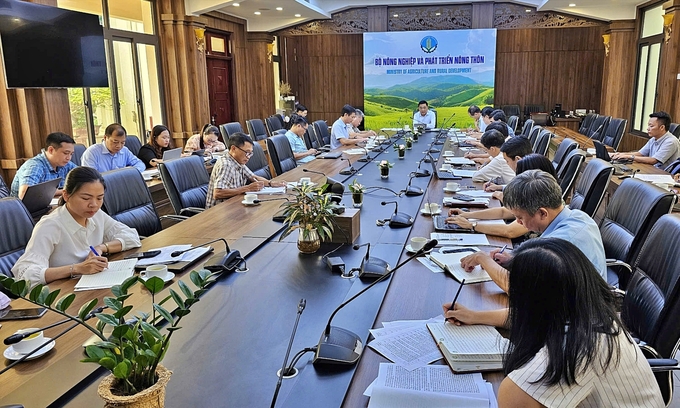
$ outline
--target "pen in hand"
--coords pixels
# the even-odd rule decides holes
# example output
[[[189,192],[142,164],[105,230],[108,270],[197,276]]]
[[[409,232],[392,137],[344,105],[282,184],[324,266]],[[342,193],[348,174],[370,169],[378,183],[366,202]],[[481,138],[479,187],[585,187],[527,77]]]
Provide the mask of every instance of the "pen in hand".
[[[452,302],[451,305],[448,310],[452,311],[453,310],[454,310],[455,305],[463,286],[464,286],[466,280],[464,279],[463,278],[460,285]],[[450,317],[445,319],[447,321],[454,319],[455,318]]]
[[[502,249],[495,255],[502,254],[503,254],[508,245],[507,244],[502,247]],[[497,262],[499,262],[495,257],[494,255],[494,260]]]
[[[98,257],[100,256],[93,246],[89,246],[90,249],[93,254]]]

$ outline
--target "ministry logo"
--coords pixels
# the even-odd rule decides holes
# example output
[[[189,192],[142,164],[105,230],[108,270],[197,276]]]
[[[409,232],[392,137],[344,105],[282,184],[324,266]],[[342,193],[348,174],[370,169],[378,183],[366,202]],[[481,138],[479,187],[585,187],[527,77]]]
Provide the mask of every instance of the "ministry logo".
[[[421,49],[426,53],[431,53],[435,51],[438,45],[438,41],[432,36],[426,36],[421,40],[420,45]]]

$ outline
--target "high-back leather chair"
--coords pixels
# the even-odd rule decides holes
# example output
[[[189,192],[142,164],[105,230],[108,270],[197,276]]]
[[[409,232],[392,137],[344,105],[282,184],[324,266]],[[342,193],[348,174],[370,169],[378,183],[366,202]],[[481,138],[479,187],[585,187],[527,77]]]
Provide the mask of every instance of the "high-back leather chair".
[[[317,135],[317,138],[319,138],[323,144],[322,146],[330,145],[330,141],[331,137],[328,125],[324,120],[318,120],[313,123],[314,129]]]
[[[554,156],[552,162],[553,166],[559,174],[562,168],[563,163],[568,154],[578,148],[578,143],[573,139],[565,138],[560,144],[557,148]]]
[[[258,142],[253,144],[253,154],[248,161],[246,165],[253,173],[261,177],[268,179],[272,178],[270,167],[266,156],[263,149]]]
[[[531,119],[527,119],[529,120],[526,120],[523,126],[521,136],[528,138],[529,138],[530,132],[531,132],[534,125],[534,121]]]
[[[4,198],[9,196],[10,194],[10,190],[4,181],[4,180],[0,174],[0,198]]]
[[[85,145],[81,144],[75,144],[74,147],[74,151],[71,158],[71,162],[72,162],[78,166],[82,166],[81,162],[82,156],[85,151],[87,147]]]
[[[307,130],[305,132],[303,137],[306,145],[308,149],[319,149],[319,143],[312,126],[308,126]]]
[[[514,104],[510,104],[512,105],[502,105],[501,108],[507,117],[515,116],[519,117],[521,113],[520,105]],[[508,122],[509,124],[509,120],[508,118]]]
[[[587,136],[592,139],[602,141],[604,133],[608,125],[611,118],[612,117],[600,115],[594,119],[591,125],[588,130]]]
[[[639,253],[646,238],[655,222],[662,216],[670,212],[675,202],[676,196],[670,192],[654,185],[637,179],[625,179],[613,195],[607,206],[605,214],[600,224],[600,231],[607,259],[618,260],[628,265],[611,264],[608,268],[608,283],[613,286],[625,289],[630,276],[628,266],[633,263]]]
[[[283,124],[279,117],[275,115],[273,115],[265,119],[265,124],[270,136],[272,136],[274,133],[276,131],[284,128]]]
[[[232,135],[237,132],[244,133],[243,129],[240,123],[238,122],[232,122],[220,125],[221,132],[225,141]]]
[[[609,123],[605,131],[602,139],[602,143],[606,145],[610,146],[615,150],[617,150],[622,138],[627,125],[627,120],[623,119],[616,118],[612,118]]]
[[[267,145],[269,153],[277,175],[280,175],[297,167],[297,163],[295,160],[288,138],[284,135],[275,135],[267,139]]]
[[[246,121],[247,128],[251,138],[255,141],[263,140],[267,138],[267,132],[264,123],[261,119],[251,119]]]
[[[511,128],[514,133],[516,133],[519,119],[518,116],[512,116],[508,117],[508,120],[507,125]]]
[[[557,174],[562,192],[562,196],[563,200],[566,200],[574,184],[579,171],[580,167],[585,160],[586,154],[583,150],[572,150],[567,155],[563,163],[562,172]]]
[[[102,209],[113,218],[132,228],[135,228],[140,236],[150,236],[162,229],[160,220],[150,192],[140,172],[135,168],[127,167],[103,173],[106,187]]]
[[[577,182],[569,206],[572,209],[578,209],[593,217],[600,205],[614,170],[613,165],[601,159],[594,158],[589,161]]]
[[[590,128],[593,122],[599,115],[598,115],[594,113],[590,113],[585,116],[585,117],[581,123],[581,127],[580,125],[578,132],[582,134],[587,136],[588,135],[588,131]]]
[[[533,147],[536,143],[540,134],[543,129],[540,125],[534,125],[531,130],[528,137],[528,138],[533,150]]]
[[[677,320],[680,315],[680,243],[680,218],[676,215],[664,215],[659,219],[650,232],[633,267],[633,273],[622,303],[621,318],[626,327],[636,339],[640,339],[640,348],[647,358],[673,359],[678,351],[680,335],[680,325]],[[669,372],[654,373],[665,401],[668,404],[672,398],[673,384],[673,374]]]
[[[0,225],[2,225],[3,232],[0,236],[0,274],[13,277],[11,269],[19,258],[24,252],[26,246],[31,236],[34,225],[32,217],[20,199],[14,197],[0,198]]]
[[[544,105],[538,104],[526,104],[523,109],[524,113],[524,120],[528,120],[533,112],[534,113],[546,112]]]
[[[159,170],[163,184],[166,190],[175,214],[180,215],[191,216],[204,210],[206,202],[206,197],[210,180],[202,157],[194,155],[175,160],[159,163]]]
[[[550,140],[552,136],[551,132],[545,129],[542,129],[538,136],[537,140],[533,146],[533,152],[544,156],[548,156],[547,155]]]
[[[671,133],[680,138],[680,124],[676,123],[671,123],[668,130]]]
[[[128,135],[126,136],[125,147],[126,147],[136,156],[138,155],[140,148],[141,150],[142,145],[139,138],[135,135]]]

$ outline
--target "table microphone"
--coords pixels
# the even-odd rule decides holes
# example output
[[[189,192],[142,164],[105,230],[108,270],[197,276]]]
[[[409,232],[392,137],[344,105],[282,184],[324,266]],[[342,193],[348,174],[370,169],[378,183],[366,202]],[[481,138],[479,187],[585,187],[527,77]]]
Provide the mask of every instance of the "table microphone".
[[[15,344],[28,337],[36,333],[55,327],[68,322],[72,322],[72,319],[65,319],[44,327],[27,332],[17,333],[7,337],[3,341],[5,345],[10,345]],[[83,320],[87,320],[94,316],[98,313],[101,313],[107,306],[101,306],[91,311]]]
[[[434,248],[438,244],[438,240],[430,240],[421,249],[391,270],[383,275],[336,308],[329,318],[326,328],[319,341],[313,362],[315,364],[345,364],[350,365],[356,363],[361,355],[363,350],[363,345],[360,337],[348,330],[331,325],[332,320],[339,310],[365,292],[384,280],[413,259]]]
[[[412,226],[413,222],[413,217],[405,213],[398,212],[398,205],[397,201],[383,201],[380,205],[384,206],[389,203],[395,203],[395,211],[392,215],[389,220],[389,224],[391,228],[404,228]]]
[[[171,257],[176,257],[191,250],[199,248],[211,243],[222,241],[225,245],[225,251],[217,253],[208,260],[204,266],[204,268],[212,272],[233,272],[244,259],[243,258],[238,250],[230,250],[228,243],[224,238],[220,238],[195,246],[193,246],[185,250],[171,252]]]
[[[326,186],[323,192],[324,194],[329,192],[336,195],[340,195],[344,194],[344,190],[345,188],[343,184],[327,176],[325,173],[308,169],[303,167],[302,172],[308,172],[321,175],[326,177]]]
[[[411,173],[408,184],[407,185],[405,191],[404,189],[404,194],[407,196],[419,196],[424,194],[424,192],[421,187],[413,186],[411,185],[413,178],[416,177],[416,173]]]
[[[297,307],[297,315],[284,360],[283,365],[281,369],[278,373],[278,380],[273,398],[271,404],[271,408],[274,408],[276,403],[281,386],[282,382],[284,376],[291,376],[295,374],[297,370],[293,367],[287,368],[288,359],[293,343],[301,315],[304,310],[306,306],[306,301],[303,297],[300,301]]]
[[[421,166],[424,161],[427,157],[427,155],[426,155],[418,162],[418,166],[416,170],[413,174],[417,177],[428,177],[431,175],[430,171],[426,169],[422,170],[421,171]]]
[[[354,245],[352,249],[357,250],[362,247],[367,246],[367,250],[361,264],[360,269],[359,278],[377,278],[381,277],[390,271],[389,264],[385,261],[379,258],[373,257],[370,256],[370,242],[364,244],[358,245]]]
[[[344,175],[353,175],[357,170],[353,168],[352,164],[349,158],[341,158],[341,160],[345,160],[348,161],[349,166],[343,169],[339,172],[339,174]]]
[[[356,161],[360,162],[369,162],[374,159],[372,158],[371,158],[368,150],[363,146],[357,146],[363,149],[366,153],[366,155]]]

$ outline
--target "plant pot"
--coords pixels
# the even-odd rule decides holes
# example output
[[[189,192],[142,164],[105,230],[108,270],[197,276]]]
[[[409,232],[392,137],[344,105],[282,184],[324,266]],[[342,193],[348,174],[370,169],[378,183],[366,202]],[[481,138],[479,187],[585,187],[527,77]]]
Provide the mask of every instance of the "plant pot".
[[[381,178],[383,179],[387,179],[389,176],[389,172],[390,168],[388,167],[381,167],[380,170]]]
[[[362,206],[363,202],[363,196],[364,196],[363,192],[360,192],[356,193],[352,193],[352,195],[353,207],[358,208]]]
[[[117,379],[111,374],[104,378],[98,386],[98,394],[105,402],[105,408],[160,408],[164,407],[164,403],[166,387],[172,373],[171,371],[159,364],[156,371],[158,378],[157,382],[149,388],[143,390],[136,394],[128,396],[120,396],[112,393],[111,388]]]
[[[404,159],[405,155],[405,150],[403,150],[399,149],[398,152],[398,158],[400,159]]]
[[[412,148],[412,143],[411,141],[407,141],[406,144],[406,149],[411,150]]]
[[[309,254],[313,254],[320,248],[321,242],[320,236],[316,230],[310,230],[305,238],[302,228],[300,229],[297,244],[298,248],[301,253]]]
[[[416,142],[417,142],[419,138],[419,134],[418,133],[414,133],[412,139],[413,137],[413,141]]]

